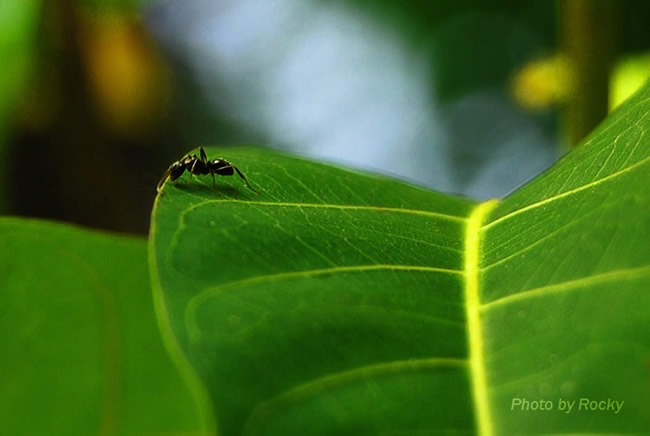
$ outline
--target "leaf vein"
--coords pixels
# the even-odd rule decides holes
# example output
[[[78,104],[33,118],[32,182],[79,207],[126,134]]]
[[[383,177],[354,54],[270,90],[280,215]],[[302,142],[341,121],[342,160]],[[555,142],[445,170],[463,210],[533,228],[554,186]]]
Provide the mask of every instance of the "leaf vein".
[[[465,217],[435,212],[403,208],[375,206],[353,205],[344,205],[311,203],[289,202],[267,202],[259,201],[237,200],[232,199],[222,200],[212,199],[197,203],[185,209],[182,213],[184,215],[195,209],[202,207],[208,204],[229,203],[236,203],[254,206],[281,207],[314,208],[369,211],[399,213],[424,216],[453,221],[463,222],[468,219]]]
[[[217,295],[226,288],[244,286],[255,284],[299,278],[315,277],[348,272],[365,272],[386,270],[389,271],[406,271],[429,272],[436,273],[462,275],[463,271],[435,267],[392,264],[379,264],[377,265],[363,265],[343,266],[319,269],[262,275],[232,281],[212,287],[206,289],[192,296],[189,300],[185,310],[185,323],[191,338],[199,338],[201,333],[196,324],[195,320],[198,309],[205,301],[212,297]]]
[[[630,166],[620,170],[602,178],[581,186],[534,203],[511,212],[483,226],[484,231],[505,220],[520,214],[529,210],[537,208],[564,197],[572,195],[615,178],[645,164],[650,160],[650,156]]]
[[[243,434],[256,434],[255,429],[264,425],[264,421],[268,420],[273,415],[293,403],[298,402],[322,392],[344,385],[380,376],[388,376],[410,371],[434,370],[440,368],[464,368],[468,364],[466,359],[446,357],[431,357],[425,358],[413,359],[376,363],[327,375],[298,385],[275,396],[259,404],[252,410],[245,423]]]
[[[531,298],[576,290],[585,289],[590,285],[600,284],[612,281],[623,280],[633,280],[650,274],[650,266],[643,266],[645,267],[620,269],[585,277],[523,291],[496,299],[481,305],[481,310],[486,311],[491,310],[496,307],[508,305]]]

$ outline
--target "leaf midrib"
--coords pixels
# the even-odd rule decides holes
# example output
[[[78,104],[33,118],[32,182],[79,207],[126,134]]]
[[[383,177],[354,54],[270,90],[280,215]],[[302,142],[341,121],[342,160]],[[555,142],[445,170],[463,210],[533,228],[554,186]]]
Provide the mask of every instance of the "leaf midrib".
[[[472,211],[466,224],[465,239],[465,260],[464,264],[465,280],[465,299],[468,336],[468,353],[472,390],[478,433],[484,436],[492,436],[493,433],[488,401],[485,369],[483,336],[480,315],[481,303],[479,294],[480,290],[479,274],[481,270],[480,265],[481,239],[483,228],[483,223],[488,215],[498,204],[498,200],[490,200],[477,205]]]

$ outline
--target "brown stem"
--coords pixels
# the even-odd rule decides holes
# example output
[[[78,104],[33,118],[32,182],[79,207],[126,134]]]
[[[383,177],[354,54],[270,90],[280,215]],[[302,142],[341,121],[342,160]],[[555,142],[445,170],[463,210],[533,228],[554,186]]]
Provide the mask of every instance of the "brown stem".
[[[561,39],[564,51],[568,57],[573,73],[573,92],[566,107],[565,122],[570,146],[574,147],[607,116],[609,77],[615,53],[616,32],[618,21],[618,6],[613,0],[558,0],[560,19]]]

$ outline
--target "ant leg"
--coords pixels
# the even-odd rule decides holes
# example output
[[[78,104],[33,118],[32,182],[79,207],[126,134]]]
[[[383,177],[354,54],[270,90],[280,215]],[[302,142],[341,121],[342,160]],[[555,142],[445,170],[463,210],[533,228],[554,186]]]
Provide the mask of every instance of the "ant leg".
[[[199,148],[200,154],[200,158],[201,160],[206,166],[208,168],[213,181],[213,187],[217,188],[216,187],[216,183],[214,175],[214,171],[210,165],[205,152],[204,148],[201,145]]]
[[[196,155],[193,155],[192,157],[193,161],[194,161],[192,165],[189,169],[189,170],[190,175],[189,180],[191,184],[193,173],[194,175],[195,169],[195,168],[199,160],[198,159]]]
[[[214,175],[214,171],[210,165],[208,160],[207,155],[203,147],[201,145],[199,148],[200,159],[205,165],[208,169],[213,181],[213,188],[216,188],[216,183]]]
[[[259,195],[259,191],[258,191],[251,186],[244,175],[243,174],[236,166],[232,165],[229,166],[231,167],[235,170],[245,183],[249,189]]]
[[[221,172],[222,170],[231,169],[235,170],[240,177],[245,183],[248,188],[252,191],[259,195],[259,192],[251,186],[246,178],[242,172],[234,165],[224,161],[226,165],[219,167],[216,173],[222,175],[227,175],[229,176],[233,174],[232,172],[228,173],[225,173],[225,174]]]

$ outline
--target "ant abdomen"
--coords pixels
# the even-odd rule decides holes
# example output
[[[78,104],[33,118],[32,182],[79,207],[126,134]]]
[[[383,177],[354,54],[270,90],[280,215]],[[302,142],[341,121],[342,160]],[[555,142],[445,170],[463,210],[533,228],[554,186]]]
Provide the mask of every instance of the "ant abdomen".
[[[234,166],[228,162],[222,159],[217,159],[210,162],[209,165],[210,169],[217,174],[227,176],[234,174]]]

